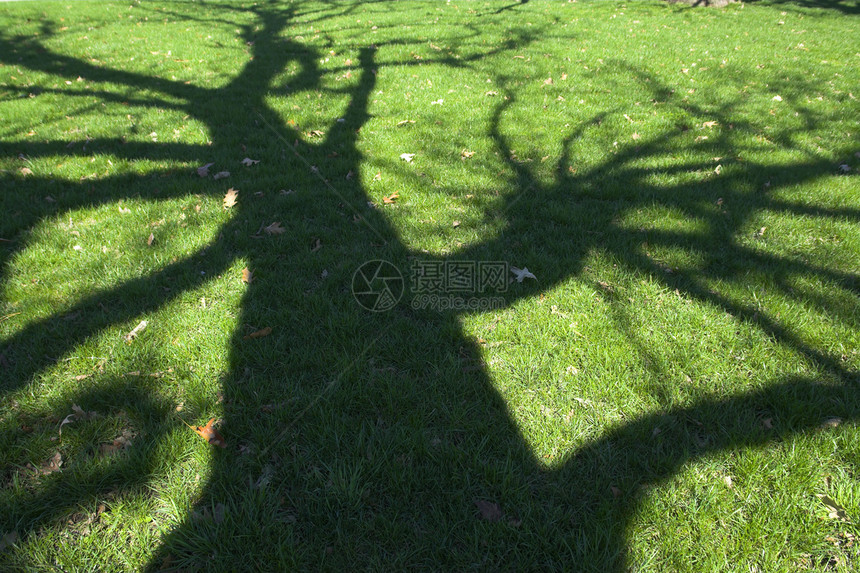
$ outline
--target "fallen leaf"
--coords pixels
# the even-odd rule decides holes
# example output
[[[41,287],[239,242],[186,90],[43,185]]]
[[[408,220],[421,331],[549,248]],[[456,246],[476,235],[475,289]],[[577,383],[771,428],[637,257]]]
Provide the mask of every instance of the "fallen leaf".
[[[208,163],[203,166],[197,168],[197,174],[202,178],[206,178],[209,174],[209,167],[210,167],[215,164],[213,163]]]
[[[775,101],[781,102],[782,100],[781,96],[777,95],[772,98],[774,102]]]
[[[489,97],[493,97],[499,94],[495,91],[489,91],[485,93],[485,96]]]
[[[223,522],[225,514],[225,509],[226,509],[224,504],[219,502],[215,507],[213,513],[213,519],[214,523],[219,524]]]
[[[129,342],[135,339],[148,325],[148,321],[143,320],[131,331],[125,336],[125,341]]]
[[[553,81],[551,77],[550,77],[543,81],[543,85],[552,85],[553,83]]]
[[[277,234],[281,234],[285,232],[285,228],[281,227],[281,223],[276,221],[269,225],[264,228],[264,230],[267,234],[272,235]]]
[[[245,166],[251,166],[259,163],[261,161],[259,160],[254,160],[246,157],[240,162]]]
[[[395,192],[389,196],[385,197],[384,195],[383,200],[384,204],[393,204],[399,197],[399,193]]]
[[[99,453],[104,456],[109,456],[113,455],[119,451],[127,448],[131,445],[134,435],[132,431],[126,428],[119,437],[110,442],[103,443],[99,445]]]
[[[400,158],[408,163],[412,162],[415,155],[414,153],[404,153],[400,155]]]
[[[530,272],[526,266],[522,269],[512,266],[511,265],[510,270],[516,277],[517,282],[522,283],[525,278],[531,278],[537,280],[535,275]]]
[[[757,231],[754,236],[758,238],[762,237],[765,233],[767,228],[768,227],[764,226]]]
[[[20,173],[25,176],[32,175],[33,175],[33,171],[27,167],[24,167],[20,168]]]
[[[381,172],[377,172],[374,177],[373,180],[376,181],[380,181],[382,177],[381,174]]]
[[[40,467],[39,472],[43,475],[47,475],[54,472],[59,471],[61,467],[63,462],[62,457],[58,450],[51,458]]]
[[[714,121],[705,121],[707,122],[703,122],[702,127],[705,128],[713,128],[719,125],[718,122]]]
[[[851,167],[849,165],[845,164],[841,164],[839,167],[841,172],[846,173],[850,172],[851,171]]]
[[[243,337],[243,339],[255,339],[265,337],[272,333],[272,327],[266,327],[251,333]]]
[[[216,173],[213,177],[214,180],[220,180],[218,179],[226,178],[230,176],[230,172],[228,171],[223,171]]]
[[[459,220],[454,220],[456,221],[453,221],[452,225],[454,228],[459,227],[461,223]]]
[[[834,500],[828,496],[823,494],[815,494],[829,510],[828,518],[848,522],[850,519],[846,512],[845,508],[840,505]]]
[[[86,420],[93,419],[98,417],[98,413],[94,411],[86,412],[81,407],[76,404],[72,404],[72,409],[78,420]]]
[[[212,418],[205,426],[201,427],[198,426],[194,428],[196,433],[211,444],[222,448],[226,448],[226,442],[213,425],[216,419]]]
[[[476,500],[474,502],[478,509],[482,518],[488,521],[495,522],[501,520],[503,516],[503,512],[498,504],[484,500]]]
[[[476,152],[463,149],[460,154],[462,160],[463,159],[468,159],[474,156]]]
[[[316,137],[321,137],[325,135],[323,131],[317,130],[313,130],[309,132],[308,131],[307,136],[311,138]]]
[[[414,124],[416,122],[413,120],[404,120],[399,122],[395,125],[398,126],[398,127],[410,124]]]
[[[155,238],[153,233],[151,233],[148,238],[147,243],[148,246],[152,246],[153,242],[154,242]]]
[[[838,427],[841,423],[842,419],[838,417],[832,417],[827,419],[822,423],[821,428],[834,428]]]
[[[718,175],[721,173],[722,167],[721,165],[717,165],[714,171],[714,173]]]
[[[76,418],[75,414],[69,414],[64,418],[59,427],[59,431],[58,434],[61,439],[62,434],[62,430],[63,426],[76,420]]]
[[[445,102],[444,101],[443,99],[441,99],[431,102],[431,105],[441,105]]]
[[[617,498],[621,497],[622,493],[621,489],[615,486],[610,486],[610,489],[612,494],[614,498]]]
[[[766,418],[761,421],[762,426],[767,429],[772,429],[773,427],[773,423],[772,418]]]
[[[18,534],[15,530],[5,534],[0,541],[0,552],[4,551],[6,548],[14,546],[17,542],[19,538]]]
[[[641,136],[637,133],[634,132],[631,137],[633,140],[637,140],[640,139]]]
[[[315,239],[314,240],[313,245],[311,249],[311,252],[315,252],[320,250],[322,248],[322,244],[321,239],[317,238]]]
[[[733,488],[733,481],[731,477],[732,476],[728,476],[728,475],[723,477],[723,480],[727,487],[732,488]]]
[[[242,281],[247,284],[250,284],[253,280],[253,274],[247,267],[242,270]]]

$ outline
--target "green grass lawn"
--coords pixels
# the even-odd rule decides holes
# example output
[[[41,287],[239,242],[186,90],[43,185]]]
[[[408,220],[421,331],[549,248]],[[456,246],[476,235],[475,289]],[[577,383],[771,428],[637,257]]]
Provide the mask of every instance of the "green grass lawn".
[[[759,2],[709,10],[649,1],[369,1],[145,2],[35,2],[0,4],[0,569],[36,571],[444,570],[857,571],[860,563],[860,24],[856,2]],[[392,280],[367,276],[371,296],[359,296],[364,262],[388,261]],[[192,430],[214,418],[227,447],[209,444]],[[535,277],[516,282],[511,267],[527,268]]]

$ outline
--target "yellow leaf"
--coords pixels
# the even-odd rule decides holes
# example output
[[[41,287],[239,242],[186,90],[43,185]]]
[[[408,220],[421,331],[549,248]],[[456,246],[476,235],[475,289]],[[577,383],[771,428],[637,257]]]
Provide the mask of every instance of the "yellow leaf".
[[[226,193],[223,200],[223,205],[225,209],[231,208],[236,205],[238,196],[238,191],[231,187]]]

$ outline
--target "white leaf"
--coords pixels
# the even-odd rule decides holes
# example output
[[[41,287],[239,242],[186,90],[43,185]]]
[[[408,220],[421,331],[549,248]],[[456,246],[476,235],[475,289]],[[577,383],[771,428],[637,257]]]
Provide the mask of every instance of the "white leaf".
[[[404,153],[400,155],[401,159],[406,161],[406,162],[410,163],[412,162],[415,155],[414,153]]]
[[[59,429],[59,435],[61,438],[62,434],[62,429],[65,424],[73,422],[76,418],[75,414],[69,414],[69,415],[65,417],[63,421],[61,423]]]
[[[443,99],[441,99],[431,102],[431,105],[442,105],[444,101]]]
[[[227,171],[222,171],[217,173],[213,176],[214,181],[215,180],[216,180],[229,177],[231,172]]]
[[[251,166],[256,164],[260,162],[259,160],[254,160],[247,157],[243,159],[241,163],[245,166]]]
[[[144,330],[148,326],[148,321],[143,320],[136,327],[125,336],[125,340],[130,342],[131,341],[138,336],[138,334]]]
[[[525,278],[531,278],[537,280],[536,276],[529,271],[527,267],[521,269],[513,266],[511,266],[510,269],[511,271],[516,277],[517,282],[522,283]]]

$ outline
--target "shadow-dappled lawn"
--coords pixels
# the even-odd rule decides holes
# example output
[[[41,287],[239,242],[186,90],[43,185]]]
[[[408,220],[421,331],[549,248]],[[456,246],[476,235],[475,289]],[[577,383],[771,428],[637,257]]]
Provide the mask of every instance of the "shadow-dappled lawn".
[[[858,193],[858,21],[841,5],[751,4],[704,10],[653,2],[532,2],[39,2],[4,6],[0,16],[0,220],[2,492],[0,560],[5,568],[95,570],[475,569],[670,570],[854,570],[857,566],[860,326],[860,197]],[[381,259],[404,281],[370,280],[364,287],[403,296],[371,313],[353,296],[358,268]],[[214,418],[228,447],[210,446],[189,428]],[[511,267],[527,268],[536,277],[514,282]],[[500,275],[468,277],[479,268],[504,270]],[[228,188],[239,191],[234,205],[224,203]]]

